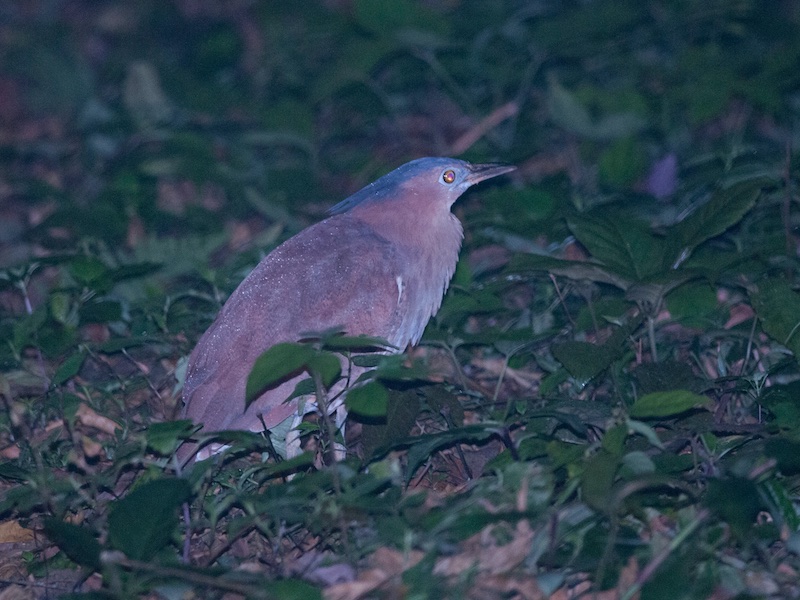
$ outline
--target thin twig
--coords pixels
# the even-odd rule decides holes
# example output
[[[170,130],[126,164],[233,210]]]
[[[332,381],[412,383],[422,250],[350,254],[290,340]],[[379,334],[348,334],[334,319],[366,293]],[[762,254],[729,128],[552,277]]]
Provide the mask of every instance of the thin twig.
[[[451,145],[449,154],[458,155],[465,152],[480,139],[497,126],[504,121],[518,114],[519,108],[517,101],[511,101],[501,106],[494,110],[480,121],[456,139]]]
[[[565,300],[563,296],[557,281],[554,275],[549,274],[550,279],[554,286],[556,293],[558,296],[560,303],[564,310],[566,316],[572,328],[576,330],[576,324],[572,318],[566,306]]]

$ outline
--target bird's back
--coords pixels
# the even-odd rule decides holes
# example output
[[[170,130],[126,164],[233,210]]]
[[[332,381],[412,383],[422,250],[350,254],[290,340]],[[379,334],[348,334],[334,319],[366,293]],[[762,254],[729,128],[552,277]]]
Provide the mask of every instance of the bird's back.
[[[213,431],[229,428],[261,429],[257,415],[261,414],[268,428],[276,425],[292,413],[294,407],[282,403],[294,387],[294,381],[269,391],[248,407],[246,419],[253,426],[243,427],[244,401],[246,380],[256,358],[267,349],[277,343],[298,340],[304,333],[326,330],[340,325],[350,335],[362,334],[388,338],[389,343],[403,344],[408,342],[396,338],[402,322],[404,305],[398,301],[396,277],[406,266],[397,249],[359,220],[345,214],[334,216],[306,229],[277,248],[254,269],[229,298],[215,321],[202,337],[191,355],[184,388],[185,416]]]

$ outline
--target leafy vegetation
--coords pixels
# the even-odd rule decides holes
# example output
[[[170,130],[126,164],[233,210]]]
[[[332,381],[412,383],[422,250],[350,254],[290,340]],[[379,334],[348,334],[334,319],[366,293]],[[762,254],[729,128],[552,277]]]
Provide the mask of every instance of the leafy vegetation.
[[[126,598],[238,597],[259,598],[695,598],[798,597],[800,561],[800,293],[798,289],[798,151],[800,140],[800,16],[794,2],[659,0],[524,1],[520,0],[261,2],[9,2],[0,7],[0,393],[0,580],[21,597]],[[232,290],[263,255],[349,193],[406,160],[425,155],[456,155],[474,161],[500,160],[520,166],[513,178],[472,191],[454,207],[468,234],[456,276],[419,349],[392,356],[372,351],[381,341],[345,338],[328,331],[308,343],[280,345],[262,357],[248,382],[253,393],[288,373],[303,368],[310,377],[297,391],[327,403],[349,360],[374,370],[345,396],[351,415],[344,441],[325,418],[303,424],[304,454],[285,461],[266,435],[230,431],[203,441],[227,444],[224,453],[181,471],[174,452],[195,429],[177,418],[186,356]],[[347,459],[329,460],[336,442],[347,442]]]

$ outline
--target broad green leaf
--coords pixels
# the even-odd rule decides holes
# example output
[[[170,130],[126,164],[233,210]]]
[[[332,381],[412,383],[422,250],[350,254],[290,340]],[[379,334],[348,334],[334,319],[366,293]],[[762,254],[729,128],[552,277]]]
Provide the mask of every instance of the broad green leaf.
[[[363,423],[361,440],[365,457],[371,457],[383,449],[387,449],[410,434],[415,423],[420,409],[420,401],[417,394],[414,390],[407,390],[402,392],[391,392],[389,398],[385,418],[385,423],[376,424],[368,423]]]
[[[156,341],[154,338],[143,336],[137,336],[139,337],[121,338],[113,338],[97,346],[97,351],[105,353],[114,353],[124,349],[142,345]]]
[[[581,477],[581,487],[583,498],[589,506],[603,512],[608,512],[609,506],[611,489],[619,463],[619,458],[601,449],[586,460]]]
[[[277,344],[267,350],[257,358],[251,370],[247,380],[245,397],[247,406],[267,389],[305,368],[308,362],[314,356],[314,350],[311,346],[289,342]]]
[[[44,530],[47,537],[63,551],[68,558],[79,565],[90,568],[94,571],[101,569],[100,555],[101,547],[94,533],[86,527],[64,522],[52,517],[47,517],[44,522]]]
[[[57,386],[62,384],[76,375],[79,371],[86,357],[86,353],[82,351],[79,351],[74,353],[61,364],[54,375],[52,380],[52,384]]]
[[[374,380],[353,388],[348,391],[345,402],[348,410],[364,417],[372,418],[385,416],[387,412],[388,400],[388,393],[385,387],[379,382]]]
[[[282,600],[322,600],[323,596],[321,590],[307,582],[295,579],[285,579],[277,581],[263,583],[263,589],[269,598],[279,598]]]
[[[392,354],[383,356],[376,370],[375,377],[384,381],[394,381],[403,382],[424,380],[428,377],[429,372],[425,365],[418,361],[414,361],[411,366],[407,366],[408,357],[402,354]]]
[[[751,480],[739,477],[729,477],[724,479],[710,479],[704,501],[707,506],[728,523],[737,535],[744,536],[752,527],[758,514],[763,506],[756,484]]]
[[[63,292],[55,292],[50,295],[48,304],[50,313],[55,320],[60,323],[69,327],[74,327],[78,324],[75,313],[73,309],[73,300],[70,294]]]
[[[641,421],[629,419],[626,423],[630,433],[642,435],[653,446],[662,450],[666,449],[655,431],[652,427]]]
[[[796,358],[800,357],[800,295],[795,292],[786,280],[778,278],[771,278],[758,283],[750,293],[752,305],[762,323],[763,330],[772,338],[792,351]]]
[[[708,406],[709,398],[684,390],[672,390],[674,391],[655,392],[644,395],[635,401],[629,412],[630,416],[637,419],[648,418],[670,417],[693,409]]]
[[[638,383],[639,394],[645,395],[654,392],[661,392],[679,389],[683,389],[698,393],[702,392],[708,387],[708,383],[696,375],[688,363],[666,360],[658,363],[642,363],[635,368],[633,373]]]
[[[448,324],[458,322],[471,315],[501,312],[504,308],[502,300],[491,291],[483,289],[464,293],[458,290],[447,296],[441,309],[437,314],[436,322]]]
[[[616,139],[634,134],[642,130],[647,124],[646,120],[633,113],[620,113],[607,115],[597,120],[593,120],[587,108],[551,74],[548,78],[548,87],[546,99],[546,105],[552,120],[558,125],[581,136],[592,139],[605,140]]]
[[[105,323],[122,320],[122,307],[119,302],[107,300],[102,301],[90,302],[82,305],[79,311],[80,321],[82,324],[89,323]]]
[[[157,262],[140,262],[119,267],[112,270],[108,274],[112,281],[117,282],[129,279],[137,278],[154,273],[162,268],[162,264]]]
[[[602,448],[613,456],[618,457],[622,456],[626,439],[628,434],[628,427],[624,424],[619,424],[608,429],[604,434],[602,440]]]
[[[611,335],[603,345],[597,345],[586,342],[571,341],[556,345],[552,349],[553,354],[578,381],[586,383],[601,373],[623,355],[629,335],[638,328],[642,321],[641,316],[620,327],[616,327]]]
[[[637,139],[632,137],[626,137],[615,140],[602,154],[599,161],[599,175],[602,181],[620,188],[632,185],[643,173],[647,166],[646,154]]]
[[[312,395],[316,394],[316,386],[313,379],[309,376],[298,381],[291,395],[286,398],[287,402],[295,398]]]
[[[587,261],[573,261],[557,259],[551,257],[531,254],[517,254],[510,262],[506,270],[510,273],[533,271],[539,271],[551,273],[575,280],[582,280],[608,284],[625,290],[630,286],[631,280],[599,264]]]
[[[552,352],[556,359],[564,365],[570,375],[583,384],[587,383],[602,372],[619,357],[619,353],[606,353],[600,350],[599,346],[587,342],[569,341],[552,347]]]
[[[786,487],[781,480],[773,477],[758,484],[760,489],[773,506],[772,509],[773,516],[778,517],[779,521],[786,525],[790,531],[795,532],[800,528],[800,515],[794,505],[793,496]]]
[[[148,561],[169,543],[178,523],[177,508],[191,497],[191,489],[188,482],[182,479],[159,479],[142,484],[125,497],[111,504],[111,511],[108,518],[109,539],[111,544],[131,559]]]
[[[447,33],[449,21],[425,6],[421,6],[411,0],[394,0],[388,3],[381,0],[355,0],[353,7],[355,17],[360,26],[379,35],[384,35],[406,28],[431,29],[443,33]]]
[[[792,476],[800,473],[800,442],[788,439],[784,437],[774,437],[766,441],[765,446],[765,451],[766,455],[776,460],[778,468],[784,476]]]
[[[394,347],[384,339],[379,337],[361,335],[357,336],[335,335],[324,339],[324,348],[334,350],[358,349],[359,350],[381,350]]]
[[[645,452],[636,450],[625,454],[621,459],[622,465],[634,475],[639,476],[655,473],[656,467],[653,461]]]
[[[0,465],[0,479],[6,479],[4,480],[23,482],[30,478],[31,474],[32,473],[13,462],[2,462]]]
[[[406,475],[406,484],[420,465],[439,449],[459,443],[478,443],[487,439],[496,434],[496,429],[486,424],[472,425],[446,431],[440,433],[422,436],[408,440],[411,444],[408,453],[408,469]]]
[[[339,355],[329,352],[325,352],[315,351],[312,356],[308,359],[307,366],[308,370],[319,373],[324,387],[329,388],[339,377],[341,373],[341,363]]]
[[[78,256],[70,263],[69,268],[71,274],[77,282],[83,285],[88,286],[107,274],[109,270],[105,264],[97,258],[86,256]]]
[[[707,282],[693,282],[681,285],[669,292],[666,298],[666,305],[673,319],[689,327],[703,328],[713,325],[712,319],[717,309],[717,298],[715,289]]]
[[[696,247],[705,241],[719,235],[738,222],[751,210],[760,194],[763,181],[747,181],[725,189],[717,190],[708,202],[670,229],[668,237],[671,242],[671,252],[672,260],[679,260],[682,254],[688,254]]]
[[[784,385],[772,385],[759,399],[759,403],[770,412],[773,418],[772,423],[783,430],[796,435],[800,430],[800,382],[792,382]]]
[[[425,401],[428,409],[434,414],[444,416],[450,426],[459,427],[464,426],[464,408],[459,399],[453,392],[442,386],[431,385],[424,388]]]
[[[611,216],[592,214],[590,215],[574,216],[568,220],[568,226],[575,236],[594,258],[618,275],[629,280],[639,281],[657,274],[663,270],[665,244],[663,239],[654,235],[646,224],[621,214]]]
[[[182,438],[190,434],[195,427],[193,423],[189,420],[179,420],[159,423],[151,423],[146,430],[146,441],[147,447],[162,455],[168,455],[173,452],[182,441]]]
[[[546,100],[546,105],[550,118],[558,125],[570,131],[583,135],[589,135],[593,126],[588,110],[580,103],[578,99],[563,86],[553,74],[548,74],[548,84]]]

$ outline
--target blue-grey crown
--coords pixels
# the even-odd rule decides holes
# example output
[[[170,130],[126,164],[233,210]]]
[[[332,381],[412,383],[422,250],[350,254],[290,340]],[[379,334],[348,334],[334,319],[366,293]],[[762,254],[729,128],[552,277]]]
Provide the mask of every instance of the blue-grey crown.
[[[402,183],[426,172],[434,172],[449,166],[462,166],[468,164],[457,159],[442,157],[428,157],[416,159],[404,164],[376,180],[332,207],[327,212],[331,215],[344,213],[361,204],[368,202],[376,202],[391,199],[393,194]]]

